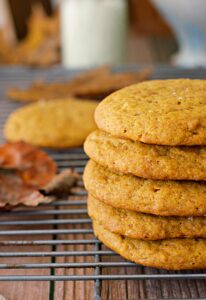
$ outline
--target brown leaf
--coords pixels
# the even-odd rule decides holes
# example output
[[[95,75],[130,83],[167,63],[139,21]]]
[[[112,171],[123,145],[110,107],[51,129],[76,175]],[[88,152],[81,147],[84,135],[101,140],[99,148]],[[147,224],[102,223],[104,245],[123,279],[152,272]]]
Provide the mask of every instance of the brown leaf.
[[[136,72],[132,72],[112,73],[111,68],[107,67],[102,67],[83,73],[69,81],[58,83],[49,83],[47,84],[41,81],[35,82],[29,87],[24,90],[17,88],[13,88],[9,90],[7,94],[10,99],[20,101],[27,102],[40,100],[42,99],[47,100],[68,98],[68,96],[71,96],[79,98],[84,98],[100,100],[102,99],[111,93],[119,89],[134,83],[140,82],[149,78],[152,68],[145,68],[144,70]]]
[[[54,177],[52,181],[47,184],[43,189],[40,189],[40,193],[45,196],[64,196],[68,195],[72,187],[76,185],[76,183],[80,177],[78,173],[75,172],[70,169],[67,169],[62,172]]]
[[[17,88],[13,88],[8,90],[7,94],[10,99],[17,101],[28,102],[42,100],[60,99],[67,98],[71,95],[74,95],[76,91],[78,91],[81,86],[87,83],[95,80],[99,80],[103,77],[110,73],[110,68],[106,66],[89,71],[84,72],[77,76],[71,80],[63,82],[46,83],[41,80],[36,81],[31,84],[31,86],[24,90]]]
[[[20,204],[22,204],[30,206],[35,206],[42,202],[47,202],[51,200],[47,198],[49,197],[44,197],[39,191],[34,189],[34,187],[28,186],[19,175],[16,171],[12,170],[6,170],[0,169],[0,208],[3,208],[10,209]]]
[[[56,199],[56,197],[64,196],[68,196],[72,187],[75,186],[79,178],[79,175],[70,169],[66,170],[61,173],[56,175],[46,186],[38,190],[34,187],[27,185],[15,170],[0,169],[0,209],[11,209],[21,204],[32,207],[36,206],[40,203],[47,203],[51,202]]]
[[[53,201],[55,197],[69,195],[71,188],[75,185],[79,178],[79,175],[70,169],[68,169],[59,174],[55,175],[57,167],[54,161],[43,151],[24,142],[16,142],[12,143],[7,143],[1,146],[0,147],[0,209],[11,209],[21,204],[28,206],[36,206],[40,203],[47,203]]]
[[[113,92],[129,85],[137,83],[145,80],[148,79],[151,74],[152,70],[152,68],[145,68],[144,70],[137,72],[132,72],[112,73],[108,74],[101,78],[101,80],[94,80],[81,85],[74,95],[75,96],[79,98],[83,98],[96,99],[101,100]]]
[[[24,142],[8,142],[0,147],[0,168],[5,169],[11,169],[15,170],[18,175],[23,181],[26,185],[33,187],[38,188],[42,187],[48,183],[49,183],[56,173],[57,168],[56,164],[53,159],[49,157],[46,153],[39,149],[31,145]]]

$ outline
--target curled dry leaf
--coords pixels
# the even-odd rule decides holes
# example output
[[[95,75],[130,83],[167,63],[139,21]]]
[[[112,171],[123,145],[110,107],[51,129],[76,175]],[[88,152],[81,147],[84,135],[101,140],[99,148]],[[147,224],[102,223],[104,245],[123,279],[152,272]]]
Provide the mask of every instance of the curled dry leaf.
[[[13,100],[18,101],[26,102],[37,101],[42,99],[47,100],[68,98],[70,96],[84,99],[88,98],[89,99],[100,100],[115,91],[126,86],[148,79],[151,74],[152,70],[151,68],[146,68],[141,71],[135,72],[129,72],[113,73],[110,67],[105,66],[89,71],[82,73],[76,77],[68,81],[64,82],[45,83],[41,81],[35,82],[29,87],[23,90],[19,88],[13,88],[7,91],[8,97]]]
[[[56,173],[57,167],[54,161],[43,151],[23,142],[18,142],[14,143],[7,143],[1,146],[0,147],[0,207],[13,207],[21,203],[27,205],[35,206],[41,202],[52,201],[43,196],[38,190],[46,185],[52,180]]]
[[[17,88],[13,88],[9,89],[7,93],[8,97],[12,100],[24,102],[29,102],[41,100],[62,99],[75,94],[75,91],[78,91],[80,87],[86,84],[95,80],[98,80],[103,77],[110,73],[110,67],[104,66],[92,70],[81,73],[72,79],[68,81],[62,82],[58,82],[46,83],[41,80],[37,80],[32,83],[29,87],[25,89]]]
[[[6,170],[0,169],[0,208],[9,209],[10,209],[20,204],[23,204],[27,206],[35,206],[42,202],[47,202],[51,200],[46,197],[44,197],[37,189],[36,191],[34,187],[27,185],[15,170]]]
[[[101,100],[113,92],[117,90],[132,84],[140,82],[145,80],[148,79],[151,74],[152,70],[152,68],[146,68],[138,72],[128,72],[112,73],[106,74],[99,79],[101,80],[95,80],[82,84],[75,92],[75,96],[79,98],[85,98]]]
[[[47,184],[54,176],[56,174],[57,168],[56,164],[53,159],[49,157],[46,153],[39,149],[31,145],[24,142],[8,142],[0,147],[0,168],[7,169],[13,169],[17,171],[19,176],[23,179],[24,183],[30,186],[34,187],[39,188]]]
[[[26,184],[25,183],[15,170],[0,169],[0,209],[11,209],[21,204],[28,206],[36,206],[40,203],[48,203],[53,201],[57,196],[59,197],[68,196],[70,192],[72,187],[75,186],[79,178],[79,175],[70,169],[68,169],[54,176],[52,180],[45,186],[40,189],[35,188]]]
[[[66,169],[68,170],[65,170],[59,174],[56,175],[44,188],[39,190],[42,195],[47,196],[64,196],[68,195],[72,187],[76,185],[76,183],[80,177],[79,174],[70,169]]]
[[[28,206],[36,206],[40,203],[48,203],[53,201],[56,197],[67,196],[69,195],[71,188],[75,186],[80,176],[76,173],[70,169],[65,170],[59,174],[55,175],[51,181],[46,185],[40,189],[35,188],[26,184],[25,183],[15,170],[10,170],[0,169],[0,208],[11,209],[16,206],[22,204]]]

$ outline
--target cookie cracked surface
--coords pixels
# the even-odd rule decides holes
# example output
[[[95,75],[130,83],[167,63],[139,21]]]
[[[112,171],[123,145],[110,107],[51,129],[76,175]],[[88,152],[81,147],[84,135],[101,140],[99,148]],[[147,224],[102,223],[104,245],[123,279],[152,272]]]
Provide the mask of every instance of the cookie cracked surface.
[[[97,222],[93,222],[93,226],[95,234],[105,245],[125,258],[139,264],[146,266],[159,268],[164,269],[173,270],[196,269],[202,269],[206,268],[206,239],[169,239],[158,241],[147,241],[125,237],[121,235],[110,232],[101,225],[100,226]]]
[[[116,136],[128,138],[135,141],[139,141],[150,144],[169,145],[206,145],[206,80],[182,79],[174,79],[170,80],[157,80],[147,81],[124,88],[112,94],[100,103],[95,112],[95,119],[99,128]]]
[[[206,217],[168,217],[156,216],[149,214],[144,214],[129,210],[115,208],[94,197],[89,194],[88,201],[88,212],[91,218],[103,226],[108,230],[115,233],[132,238],[138,239],[149,240],[158,240],[176,238],[189,238],[206,237]]]
[[[127,139],[114,137],[111,135],[99,130],[91,133],[88,137],[84,145],[85,150],[89,157],[98,163],[115,171],[127,174],[131,174],[148,179],[171,180],[206,180],[206,146],[182,147],[161,146],[144,144],[140,142],[135,142]]]
[[[96,198],[101,200],[105,203],[114,207],[145,213],[166,216],[201,216],[206,215],[206,185],[204,182],[184,181],[171,181],[151,180],[147,180],[134,176],[114,172],[98,164],[93,161],[89,161],[85,169],[83,178],[85,186],[89,193]]]

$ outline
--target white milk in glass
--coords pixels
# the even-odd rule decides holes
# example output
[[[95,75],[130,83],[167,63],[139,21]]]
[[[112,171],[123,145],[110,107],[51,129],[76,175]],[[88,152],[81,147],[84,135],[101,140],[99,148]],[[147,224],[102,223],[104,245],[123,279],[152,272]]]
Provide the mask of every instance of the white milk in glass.
[[[127,47],[128,14],[127,0],[61,0],[61,27],[62,49],[62,62],[65,67],[74,67],[81,68],[104,64],[114,64],[123,63],[126,57]]]

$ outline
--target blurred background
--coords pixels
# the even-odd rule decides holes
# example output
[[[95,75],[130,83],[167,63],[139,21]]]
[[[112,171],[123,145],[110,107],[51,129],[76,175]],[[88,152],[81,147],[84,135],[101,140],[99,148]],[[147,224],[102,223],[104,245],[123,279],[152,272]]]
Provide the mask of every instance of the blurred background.
[[[0,55],[0,63],[5,65],[10,64],[16,65],[20,64],[38,67],[46,67],[61,63],[66,68],[81,68],[99,65],[107,63],[111,64],[134,63],[170,63],[187,67],[193,66],[197,67],[206,65],[206,21],[205,17],[206,5],[205,0],[105,0],[63,0],[59,1],[45,0],[0,0],[0,40],[1,44]]]

